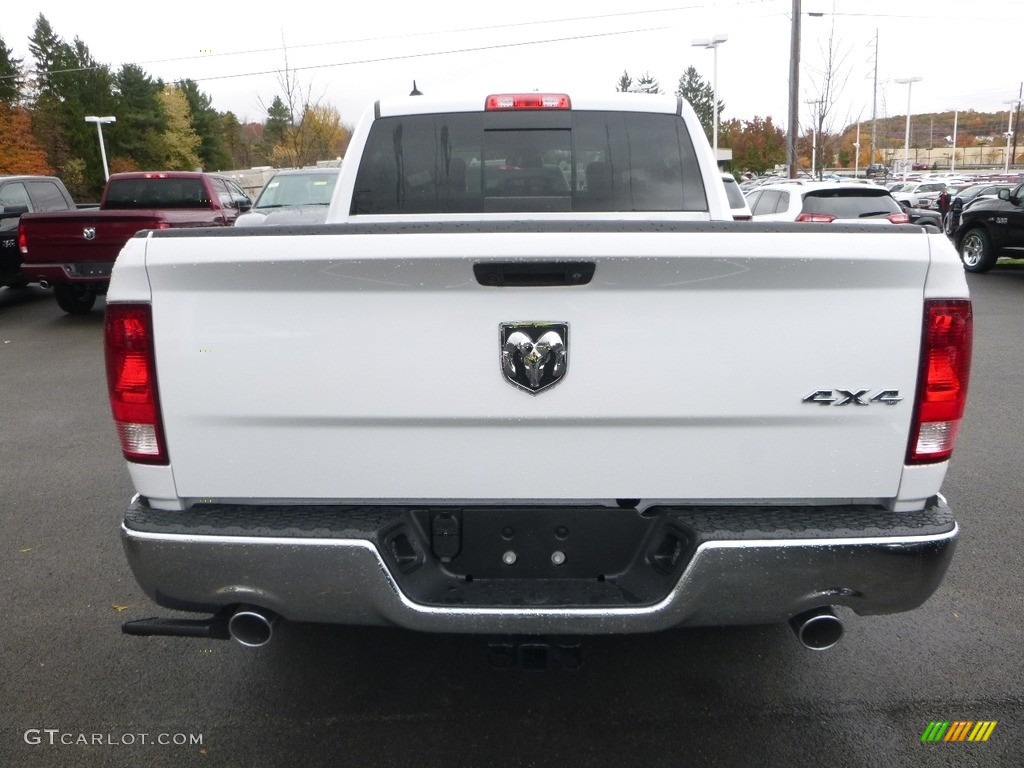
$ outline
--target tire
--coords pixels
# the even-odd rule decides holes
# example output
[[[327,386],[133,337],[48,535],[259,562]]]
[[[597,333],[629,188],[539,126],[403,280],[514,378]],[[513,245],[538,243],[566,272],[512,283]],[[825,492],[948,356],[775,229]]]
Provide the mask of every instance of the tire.
[[[989,271],[996,263],[997,257],[992,248],[989,236],[985,230],[980,228],[973,228],[964,234],[960,244],[960,255],[965,271],[975,273],[983,273]]]
[[[56,300],[61,309],[70,314],[74,315],[87,313],[91,310],[95,303],[97,295],[96,291],[71,284],[58,284],[53,287]]]

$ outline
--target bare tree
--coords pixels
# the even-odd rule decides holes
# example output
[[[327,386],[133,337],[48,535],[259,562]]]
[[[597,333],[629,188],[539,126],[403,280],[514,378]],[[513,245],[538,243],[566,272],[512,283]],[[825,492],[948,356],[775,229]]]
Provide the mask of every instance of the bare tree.
[[[820,179],[826,161],[832,165],[838,147],[839,137],[835,130],[836,121],[835,108],[846,86],[849,76],[849,69],[846,64],[852,49],[848,47],[844,50],[838,50],[835,34],[835,15],[825,44],[818,43],[823,65],[820,69],[812,69],[809,78],[813,97],[808,100],[811,107],[813,124],[817,139],[817,146],[813,164]],[[843,120],[844,125],[849,122],[848,117]]]
[[[343,143],[344,129],[336,109],[323,103],[323,93],[314,98],[311,84],[303,84],[289,65],[287,48],[282,39],[284,58],[284,69],[278,72],[278,81],[281,91],[270,108],[264,107],[269,114],[287,113],[281,136],[275,138],[274,147],[268,148],[271,161],[279,167],[301,167],[335,157],[335,147]]]

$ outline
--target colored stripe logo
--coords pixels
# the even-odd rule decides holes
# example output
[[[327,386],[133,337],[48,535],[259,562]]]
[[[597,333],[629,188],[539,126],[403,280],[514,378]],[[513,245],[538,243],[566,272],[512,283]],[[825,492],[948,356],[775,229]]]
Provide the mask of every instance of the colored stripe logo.
[[[997,725],[997,721],[931,721],[921,735],[921,742],[980,742],[987,741]]]

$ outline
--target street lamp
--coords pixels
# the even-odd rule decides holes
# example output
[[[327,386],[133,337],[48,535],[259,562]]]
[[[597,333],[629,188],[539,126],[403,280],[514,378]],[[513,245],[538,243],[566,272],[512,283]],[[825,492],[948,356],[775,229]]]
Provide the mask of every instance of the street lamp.
[[[728,40],[727,34],[716,34],[712,39],[696,39],[692,40],[692,47],[709,48],[713,50],[713,109],[713,147],[716,163],[718,162],[718,110],[717,87],[717,47]]]
[[[899,84],[906,84],[908,88],[908,101],[906,122],[905,135],[905,141],[903,171],[903,181],[905,182],[908,174],[909,158],[910,125],[911,105],[911,97],[912,83],[922,81],[923,76],[915,76],[907,78],[898,78],[894,81]]]
[[[1020,103],[1020,99],[1015,99],[1013,100],[1005,101],[1006,104],[1010,105],[1008,127],[1006,134],[1007,143],[1006,152],[1006,158],[1004,168],[1004,174],[1008,174],[1010,159],[1010,143],[1013,136],[1013,118],[1014,106]]]
[[[816,155],[817,145],[816,141],[817,133],[818,107],[822,100],[809,100],[805,102],[813,107],[812,116],[813,116],[812,125],[812,142],[811,175],[814,179],[816,172]]]
[[[102,161],[103,165],[105,181],[109,180],[109,173],[102,130],[102,125],[116,122],[116,116],[105,116],[101,117],[93,116],[87,116],[83,119],[88,123],[95,123],[97,127]]]
[[[860,131],[861,125],[859,117],[858,119],[856,133],[856,140],[853,144],[855,151],[855,167],[854,178],[859,178],[859,160],[861,144],[860,141]]]
[[[946,140],[952,142],[952,155],[950,171],[954,173],[955,169],[957,139],[958,117],[958,110],[956,110],[954,116],[953,136],[947,136]]]

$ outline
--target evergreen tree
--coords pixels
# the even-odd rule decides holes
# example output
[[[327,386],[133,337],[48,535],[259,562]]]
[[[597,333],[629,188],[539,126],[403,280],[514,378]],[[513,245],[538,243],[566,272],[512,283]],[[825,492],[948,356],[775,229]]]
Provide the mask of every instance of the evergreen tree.
[[[633,82],[627,71],[625,69],[617,82],[616,89],[617,92],[630,92]]]
[[[702,79],[694,67],[689,66],[679,80],[676,95],[681,96],[692,106],[709,140],[711,141],[714,121],[714,88]],[[724,104],[720,99],[717,106],[720,123],[722,113],[724,109]]]
[[[636,92],[656,94],[661,93],[659,81],[648,72],[646,72],[637,80]]]
[[[29,39],[29,50],[35,61],[35,74],[32,84],[31,101],[35,100],[41,92],[45,91],[49,86],[50,75],[54,67],[58,46],[62,41],[53,30],[48,20],[40,13],[34,24],[33,34]]]
[[[232,159],[225,145],[221,115],[213,108],[210,96],[200,91],[195,81],[186,79],[178,83],[178,87],[187,100],[192,127],[200,140],[198,155],[203,168],[211,170],[223,170],[233,167]]]
[[[84,176],[86,181],[94,186],[97,194],[104,180],[102,162],[95,125],[84,122],[85,115],[96,115],[101,116],[114,114],[113,79],[108,67],[96,61],[85,43],[76,37],[71,45],[63,42],[58,45],[55,63],[57,67],[51,78],[51,91],[60,100],[60,125],[70,156],[82,160],[85,164]]]
[[[284,102],[278,94],[274,99],[270,107],[267,111],[268,116],[264,126],[263,137],[260,149],[260,155],[268,160],[273,157],[275,148],[283,144],[286,140],[289,128],[293,125],[292,115]]]
[[[15,105],[22,100],[22,90],[24,86],[24,77],[22,69],[22,60],[14,57],[12,49],[8,48],[2,36],[0,36],[0,104]]]
[[[153,79],[137,64],[124,64],[114,78],[117,100],[116,113],[118,121],[115,125],[116,131],[112,131],[111,154],[124,156],[140,168],[146,170],[160,170],[165,158],[165,149],[163,145],[163,135],[167,128],[167,118],[160,96],[163,86],[162,81]]]

